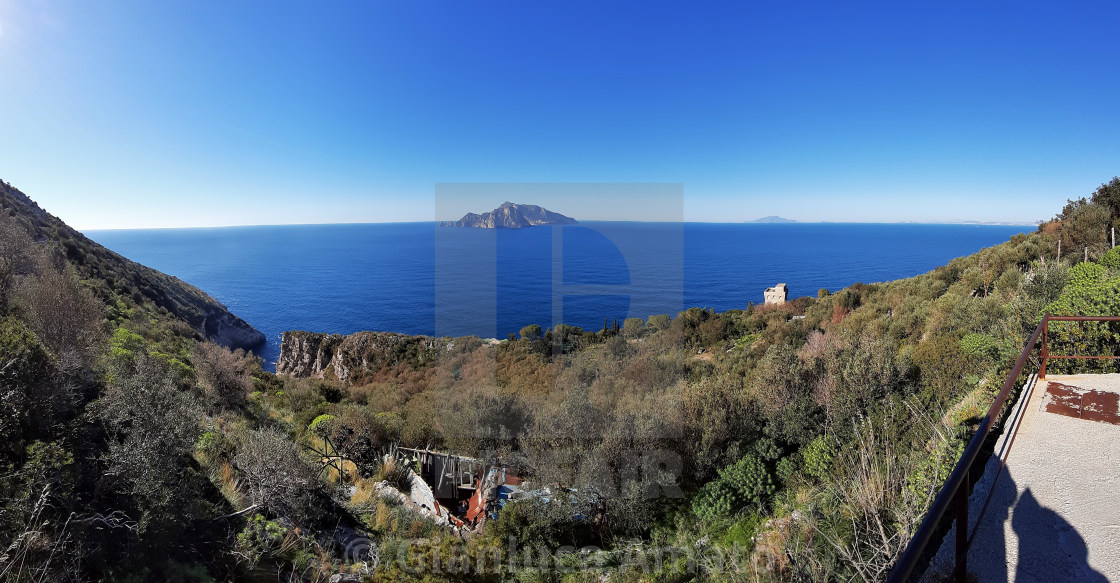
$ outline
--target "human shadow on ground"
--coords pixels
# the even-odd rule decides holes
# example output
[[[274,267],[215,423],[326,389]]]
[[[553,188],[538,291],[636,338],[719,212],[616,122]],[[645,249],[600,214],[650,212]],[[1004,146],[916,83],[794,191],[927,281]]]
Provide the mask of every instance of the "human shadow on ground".
[[[1020,494],[1011,475],[1010,467],[1006,467],[997,481],[990,505],[983,519],[984,523],[971,547],[969,570],[981,581],[1014,581],[1019,583],[1071,581],[1097,583],[1107,583],[1107,578],[1088,564],[1088,549],[1084,537],[1058,513],[1040,504],[1029,487]],[[1009,518],[1017,541],[1015,572],[1009,573],[1005,525]]]

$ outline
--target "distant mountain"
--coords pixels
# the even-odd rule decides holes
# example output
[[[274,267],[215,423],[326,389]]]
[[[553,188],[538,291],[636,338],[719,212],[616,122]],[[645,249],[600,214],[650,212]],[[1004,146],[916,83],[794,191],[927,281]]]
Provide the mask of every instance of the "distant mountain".
[[[783,217],[771,215],[750,221],[746,222],[757,223],[795,223],[799,221],[783,218]]]
[[[7,183],[0,181],[0,211],[15,216],[26,225],[36,242],[55,249],[75,269],[85,285],[108,306],[134,306],[154,319],[169,316],[188,324],[192,333],[228,347],[251,349],[264,344],[266,339],[262,333],[232,313],[222,304],[198,288],[179,279],[132,261],[100,245],[41,208],[24,193]]]
[[[495,210],[481,214],[468,213],[457,221],[442,222],[441,226],[484,228],[519,228],[542,225],[561,225],[578,223],[573,218],[547,210],[537,205],[528,205],[505,202]]]

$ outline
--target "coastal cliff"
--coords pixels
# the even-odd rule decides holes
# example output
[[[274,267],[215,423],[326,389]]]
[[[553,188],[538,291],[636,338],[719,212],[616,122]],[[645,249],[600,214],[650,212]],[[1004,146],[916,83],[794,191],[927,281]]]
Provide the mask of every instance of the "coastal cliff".
[[[437,338],[386,332],[360,332],[348,335],[330,334],[301,331],[290,331],[283,334],[279,357],[276,363],[276,372],[298,378],[327,378],[347,382],[353,381],[364,375],[399,366],[417,368],[433,363],[443,353],[454,346],[456,341],[450,338]]]
[[[521,228],[542,225],[560,225],[577,223],[576,219],[557,213],[553,212],[536,205],[528,205],[506,202],[492,211],[480,214],[468,213],[457,221],[440,223],[444,226],[482,228],[494,229],[499,228]]]
[[[231,348],[254,349],[266,343],[264,334],[230,312],[228,308],[198,288],[181,280],[130,260],[93,241],[58,218],[48,213],[24,193],[4,181],[0,181],[0,211],[13,215],[25,225],[36,242],[61,256],[74,267],[80,279],[108,306],[132,305],[158,316],[165,313],[188,324],[195,334]]]

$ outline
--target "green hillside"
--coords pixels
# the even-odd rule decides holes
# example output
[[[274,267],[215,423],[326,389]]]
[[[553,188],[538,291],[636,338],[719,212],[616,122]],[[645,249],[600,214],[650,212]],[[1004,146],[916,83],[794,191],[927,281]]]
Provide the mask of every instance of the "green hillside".
[[[280,375],[264,372],[257,358],[203,339],[214,303],[189,285],[134,264],[92,243],[4,184],[4,207],[15,215],[0,217],[0,550],[0,581],[826,581],[883,580],[1038,320],[1045,311],[1120,313],[1120,254],[1102,239],[1120,214],[1110,201],[1120,182],[1115,179],[1038,229],[912,278],[857,285],[788,302],[719,313],[701,308],[625,321],[599,329],[525,327],[520,336],[494,344],[477,338],[432,338],[366,333],[343,337],[304,332],[286,334]],[[446,451],[506,465],[524,479],[524,493],[476,528],[452,529],[429,511],[401,500],[415,487],[398,447]],[[1115,351],[1116,330],[1055,330],[1052,343]]]
[[[75,269],[78,276],[100,300],[114,308],[137,308],[158,318],[168,316],[186,323],[199,335],[227,346],[250,349],[260,346],[265,340],[263,334],[229,312],[227,308],[199,289],[181,280],[134,262],[94,242],[44,210],[22,192],[4,181],[0,181],[0,211],[14,215],[36,242],[41,244],[50,252],[60,255]]]

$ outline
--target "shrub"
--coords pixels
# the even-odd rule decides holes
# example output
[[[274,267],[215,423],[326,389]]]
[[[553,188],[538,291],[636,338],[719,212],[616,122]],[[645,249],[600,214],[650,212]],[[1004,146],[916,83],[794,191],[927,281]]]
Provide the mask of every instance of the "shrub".
[[[288,516],[297,522],[310,517],[313,503],[313,492],[317,486],[316,473],[300,456],[297,446],[286,435],[275,429],[263,429],[250,432],[246,437],[239,452],[233,457],[234,464],[242,474],[250,502],[262,506],[277,516]]]
[[[659,331],[668,329],[671,324],[671,317],[667,314],[660,314],[658,315],[651,315],[648,320],[647,327]]]
[[[626,318],[623,323],[622,330],[624,335],[628,338],[637,338],[644,332],[645,324],[644,320],[641,318]]]
[[[275,521],[270,521],[256,513],[248,522],[246,526],[237,537],[236,547],[239,555],[245,558],[250,570],[256,567],[262,558],[273,555],[280,547],[287,533],[287,529]]]
[[[5,367],[0,378],[0,449],[17,444],[27,426],[35,415],[33,409],[43,405],[39,398],[46,385],[43,380],[48,377],[52,368],[50,354],[28,328],[14,318],[0,320],[0,363]]]
[[[789,456],[780,459],[776,465],[776,476],[781,484],[787,484],[796,473],[798,469],[797,464],[797,456]]]
[[[962,352],[970,356],[981,358],[987,360],[995,357],[999,351],[999,346],[996,340],[989,335],[977,333],[970,333],[961,338],[959,345]]]
[[[1099,259],[1098,263],[1103,266],[1109,269],[1120,269],[1120,247],[1114,247],[1107,252]]]
[[[801,454],[804,472],[808,475],[820,479],[826,476],[834,460],[838,450],[835,440],[826,435],[820,435],[801,449]]]
[[[533,341],[541,338],[543,333],[541,326],[533,323],[522,328],[519,333],[521,338],[529,341]]]
[[[1091,263],[1081,263],[1069,268],[1067,284],[1058,299],[1048,304],[1042,311],[1046,313],[1061,315],[1111,315],[1120,313],[1120,277],[1109,277],[1107,269],[1102,265]],[[1068,354],[1091,355],[1110,355],[1114,353],[1116,342],[1120,340],[1120,327],[1115,323],[1091,322],[1052,322],[1049,327],[1052,352]],[[1055,371],[1092,370],[1113,370],[1113,361],[1083,361],[1071,363],[1055,363]]]
[[[707,484],[699,491],[693,501],[693,510],[699,516],[709,520],[730,516],[750,504],[761,506],[775,490],[770,474],[762,460],[755,455],[748,453],[736,463],[720,470],[718,478]]]
[[[252,387],[251,371],[256,358],[245,354],[243,350],[231,351],[212,342],[197,344],[191,357],[196,366],[199,378],[203,381],[209,395],[219,407],[237,409],[245,404],[247,395]]]
[[[107,432],[109,444],[105,457],[111,473],[124,478],[131,486],[131,493],[151,507],[172,512],[180,502],[178,497],[187,483],[189,472],[182,460],[193,453],[199,432],[197,409],[190,395],[177,389],[170,372],[162,363],[143,355],[137,355],[136,359],[124,366],[113,366],[113,382],[91,409]]]
[[[407,465],[393,455],[385,455],[378,467],[376,474],[376,480],[386,482],[398,490],[406,494],[410,493],[412,481],[412,471]]]

